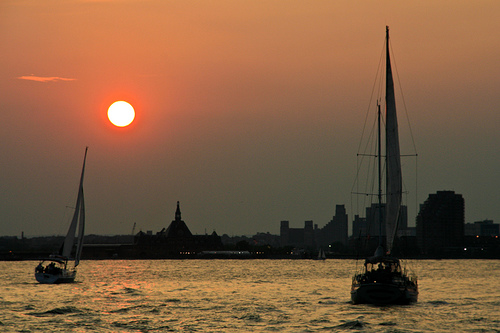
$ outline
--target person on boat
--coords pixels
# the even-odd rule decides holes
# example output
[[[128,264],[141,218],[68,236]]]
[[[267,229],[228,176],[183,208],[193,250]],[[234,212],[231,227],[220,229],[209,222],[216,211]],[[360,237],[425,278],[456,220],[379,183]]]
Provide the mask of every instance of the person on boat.
[[[51,274],[55,273],[56,267],[55,268],[55,263],[53,262],[51,263],[46,267],[45,272]]]
[[[35,271],[38,273],[43,273],[44,269],[44,268],[41,262],[40,262],[36,268]]]

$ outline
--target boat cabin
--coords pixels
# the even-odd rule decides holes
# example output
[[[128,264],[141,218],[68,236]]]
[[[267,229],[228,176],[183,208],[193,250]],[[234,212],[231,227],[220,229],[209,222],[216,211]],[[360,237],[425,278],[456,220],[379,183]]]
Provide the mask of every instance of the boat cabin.
[[[366,259],[365,264],[365,270],[367,273],[372,272],[401,273],[401,267],[399,259],[395,258],[385,257],[374,257]]]
[[[45,259],[41,261],[38,265],[35,270],[38,273],[59,274],[64,270],[66,270],[67,266],[67,259],[60,257],[50,257],[52,258]],[[48,262],[48,264],[45,263]]]

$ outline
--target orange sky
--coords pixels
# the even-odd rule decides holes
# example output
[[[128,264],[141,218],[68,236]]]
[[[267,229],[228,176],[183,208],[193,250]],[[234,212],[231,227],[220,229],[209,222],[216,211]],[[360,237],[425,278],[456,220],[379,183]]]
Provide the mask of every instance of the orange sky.
[[[466,204],[466,223],[489,218],[500,224],[500,179],[499,128],[500,120],[500,26],[498,1],[419,1],[415,3],[387,1],[144,1],[8,0],[0,2],[0,113],[1,164],[0,181],[0,235],[62,234],[66,231],[65,206],[74,204],[84,146],[89,146],[85,185],[88,233],[106,234],[129,233],[136,222],[137,229],[159,231],[173,219],[176,201],[180,201],[184,219],[194,233],[252,234],[258,231],[279,233],[279,221],[289,219],[292,227],[302,227],[304,220],[312,220],[321,227],[331,219],[337,204],[344,204],[352,216],[350,191],[355,177],[356,153],[383,44],[386,24],[390,26],[392,46],[419,155],[418,194],[410,203],[409,224],[414,224],[415,206],[437,190],[454,190],[464,196]],[[131,127],[116,129],[106,120],[107,107],[116,100],[127,100],[136,108],[137,118]]]

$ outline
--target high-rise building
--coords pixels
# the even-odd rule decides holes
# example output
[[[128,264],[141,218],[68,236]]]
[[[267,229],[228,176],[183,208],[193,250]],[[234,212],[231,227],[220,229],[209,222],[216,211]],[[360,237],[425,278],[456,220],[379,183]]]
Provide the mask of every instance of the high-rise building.
[[[345,205],[336,205],[335,215],[333,217],[323,228],[319,229],[315,229],[316,241],[318,246],[327,246],[332,244],[338,242],[344,245],[348,245],[348,216],[346,213]]]
[[[352,228],[352,235],[354,238],[371,237],[378,237],[380,234],[385,239],[386,235],[385,216],[385,203],[381,203],[381,209],[379,209],[379,204],[373,203],[371,206],[366,208],[366,214],[364,219],[358,215],[355,215]],[[398,222],[398,231],[405,231],[408,227],[407,218],[408,220],[407,206],[401,204]],[[383,224],[379,224],[381,220]],[[381,217],[378,215],[382,213]]]
[[[355,215],[353,222],[352,229],[352,237],[355,238],[360,238],[365,235],[367,235],[367,221],[366,217],[360,217],[359,215]]]
[[[333,217],[323,228],[319,229],[317,224],[313,227],[313,221],[309,220],[304,222],[304,228],[290,228],[289,221],[281,221],[280,230],[280,238],[281,246],[293,246],[299,248],[310,249],[318,247],[326,247],[334,243],[340,243],[343,245],[348,245],[348,216],[346,213],[345,205],[336,205],[335,215]]]
[[[281,246],[292,246],[302,248],[310,248],[315,247],[315,240],[313,226],[313,221],[304,221],[304,228],[289,228],[289,221],[281,221],[280,234]]]
[[[444,251],[462,247],[464,243],[464,225],[465,219],[464,210],[465,206],[463,196],[452,191],[439,191],[434,194],[430,194],[428,198],[421,207],[416,220],[417,243],[422,254],[442,254]]]

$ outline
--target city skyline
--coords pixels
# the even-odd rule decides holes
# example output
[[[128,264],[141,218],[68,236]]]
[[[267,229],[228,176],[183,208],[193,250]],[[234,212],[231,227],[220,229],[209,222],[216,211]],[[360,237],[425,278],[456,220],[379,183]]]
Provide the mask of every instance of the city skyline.
[[[194,234],[210,233],[246,235],[264,231],[279,234],[279,222],[287,219],[292,227],[309,220],[323,227],[335,214],[335,205],[345,205],[351,231],[355,210],[350,197],[356,169],[356,154],[371,93],[387,25],[391,28],[392,50],[405,101],[396,100],[401,126],[402,153],[408,153],[407,111],[418,151],[418,191],[408,201],[408,226],[414,226],[418,208],[430,193],[449,189],[464,196],[466,223],[484,220],[500,221],[500,188],[498,143],[500,139],[500,99],[497,90],[500,85],[500,23],[497,18],[500,4],[494,1],[472,2],[425,1],[414,4],[386,1],[353,3],[349,1],[287,2],[220,1],[204,2],[118,0],[114,1],[56,0],[45,2],[7,0],[0,5],[0,40],[4,50],[0,69],[1,153],[0,235],[30,236],[64,234],[74,201],[84,149],[89,146],[84,187],[88,234],[129,234],[136,223],[136,230],[159,230],[168,225],[177,201],[182,202],[183,216]],[[116,100],[130,101],[136,111],[136,120],[128,128],[114,128],[106,118],[106,109]],[[410,175],[414,162],[403,162],[403,175]]]

